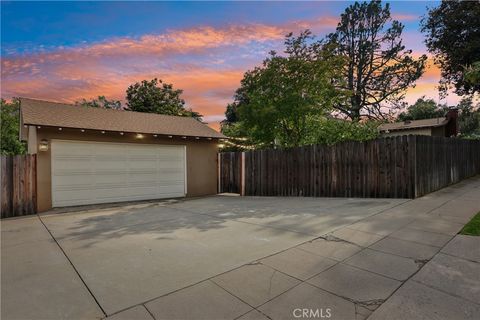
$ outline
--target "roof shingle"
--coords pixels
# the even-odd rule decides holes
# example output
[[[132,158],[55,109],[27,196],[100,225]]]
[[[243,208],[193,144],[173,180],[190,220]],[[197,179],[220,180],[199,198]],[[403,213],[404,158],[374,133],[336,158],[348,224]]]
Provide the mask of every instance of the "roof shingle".
[[[190,117],[183,117],[146,113],[79,106],[33,99],[25,98],[21,98],[21,112],[23,124],[28,125],[47,126],[111,131],[183,136],[217,138],[225,138],[225,136],[204,124]]]

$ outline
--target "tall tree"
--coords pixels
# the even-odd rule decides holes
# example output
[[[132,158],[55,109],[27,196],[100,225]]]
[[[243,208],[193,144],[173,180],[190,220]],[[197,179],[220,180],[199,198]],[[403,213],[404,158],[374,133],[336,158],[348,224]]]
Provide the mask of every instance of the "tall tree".
[[[1,119],[0,132],[0,147],[2,155],[14,155],[23,154],[26,152],[26,148],[25,144],[20,141],[19,136],[19,128],[20,124],[19,115],[19,100],[15,98],[10,102],[11,103],[7,102],[3,99],[0,100],[0,115]]]
[[[446,113],[446,106],[442,106],[437,104],[433,99],[428,99],[423,97],[418,99],[415,103],[409,106],[406,111],[399,114],[398,119],[400,121],[413,120],[428,119],[440,117],[444,116]]]
[[[342,71],[343,75],[347,82],[344,88],[351,92],[350,98],[343,104],[338,104],[334,107],[342,114],[357,122],[361,117],[376,118],[384,118],[390,104],[403,98],[405,90],[409,87],[414,86],[416,80],[422,75],[427,57],[424,55],[417,59],[412,58],[412,50],[406,50],[402,42],[402,33],[404,26],[398,21],[392,20],[388,3],[383,6],[380,1],[362,2],[356,2],[348,7],[342,15],[335,32],[327,36],[328,41],[337,45],[337,53],[348,58],[348,62]]]
[[[121,103],[119,100],[110,100],[108,99],[104,96],[98,96],[98,98],[96,99],[89,100],[83,99],[80,101],[76,101],[75,104],[79,106],[90,107],[95,107],[99,108],[112,109],[119,110],[122,108]]]
[[[197,112],[185,108],[185,101],[180,97],[184,90],[178,89],[174,89],[172,84],[168,84],[159,79],[155,78],[149,81],[145,80],[133,84],[128,87],[126,92],[127,110],[161,114],[179,116],[186,116],[201,120],[202,115]]]
[[[480,63],[480,1],[452,1],[443,1],[438,7],[430,9],[427,16],[422,19],[422,31],[426,33],[426,44],[429,51],[434,54],[435,62],[440,65],[442,74],[441,85],[440,89],[445,94],[448,86],[453,85],[456,93],[460,95],[469,94],[480,92],[480,82],[477,75],[476,81],[471,81],[465,77],[465,73],[476,63]]]
[[[289,33],[285,42],[286,47],[284,56],[280,56],[273,52],[263,62],[262,66],[246,72],[236,95],[236,105],[242,128],[256,144],[288,146],[296,146],[301,145],[308,131],[309,125],[313,118],[324,115],[331,111],[332,105],[339,102],[345,96],[335,86],[341,81],[338,70],[343,63],[342,57],[334,55],[330,46],[325,46],[320,42],[314,40],[312,34],[307,30],[296,37]],[[232,106],[228,112],[233,112]]]

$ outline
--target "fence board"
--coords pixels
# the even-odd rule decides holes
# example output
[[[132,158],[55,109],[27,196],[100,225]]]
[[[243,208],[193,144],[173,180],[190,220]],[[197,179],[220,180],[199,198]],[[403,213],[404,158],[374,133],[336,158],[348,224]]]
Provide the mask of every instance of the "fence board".
[[[18,155],[16,156],[1,156],[1,202],[1,218],[3,218],[35,214],[37,210],[36,205],[36,155]]]

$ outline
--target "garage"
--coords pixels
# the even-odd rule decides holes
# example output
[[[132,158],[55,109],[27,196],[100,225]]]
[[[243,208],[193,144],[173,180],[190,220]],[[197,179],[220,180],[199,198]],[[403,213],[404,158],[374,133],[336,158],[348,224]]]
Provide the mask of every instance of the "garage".
[[[45,212],[53,208],[110,203],[212,195],[217,193],[218,171],[218,149],[221,141],[225,136],[195,118],[187,117],[80,106],[34,99],[20,98],[20,131],[21,139],[26,142],[28,153],[36,155],[36,204],[38,212]]]
[[[185,146],[151,145],[143,145],[123,143],[90,142],[53,140],[51,145],[52,159],[52,202],[54,207],[59,207],[112,202],[184,197],[186,193]]]

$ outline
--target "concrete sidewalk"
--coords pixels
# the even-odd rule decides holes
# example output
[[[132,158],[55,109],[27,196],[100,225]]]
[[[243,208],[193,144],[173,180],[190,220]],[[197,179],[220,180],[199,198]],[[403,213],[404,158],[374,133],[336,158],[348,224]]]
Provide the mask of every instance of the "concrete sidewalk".
[[[375,320],[386,319],[409,319],[420,318],[425,319],[429,318],[438,319],[478,319],[480,312],[480,237],[457,235],[417,273],[412,277],[381,306],[369,319]]]

